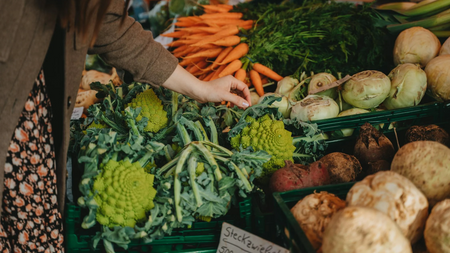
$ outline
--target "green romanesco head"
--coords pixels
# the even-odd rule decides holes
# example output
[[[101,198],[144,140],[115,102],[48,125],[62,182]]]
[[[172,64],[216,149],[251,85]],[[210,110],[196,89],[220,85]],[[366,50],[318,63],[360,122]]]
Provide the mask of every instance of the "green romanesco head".
[[[293,143],[293,139],[290,131],[285,130],[283,121],[274,120],[268,115],[255,119],[247,116],[246,121],[250,123],[249,125],[242,129],[241,133],[231,138],[230,145],[238,151],[241,144],[244,149],[250,146],[256,151],[263,150],[272,155],[271,159],[263,165],[264,170],[261,177],[271,174],[278,169],[285,166],[285,160],[289,160],[293,161],[293,153],[296,149]]]
[[[148,122],[144,130],[148,132],[156,133],[167,125],[168,120],[166,111],[164,111],[162,103],[160,99],[156,95],[152,89],[149,89],[137,95],[128,105],[133,108],[141,107],[142,108],[136,120],[139,121],[144,117],[148,118]]]
[[[145,172],[138,162],[132,164],[127,161],[118,161],[110,160],[107,164],[102,167],[102,172],[96,177],[92,190],[95,194],[94,198],[99,207],[96,214],[96,218],[99,223],[110,227],[119,226],[126,226],[133,227],[139,221],[143,221],[147,219],[146,212],[154,207],[153,199],[156,195],[156,191],[153,187],[154,176]]]

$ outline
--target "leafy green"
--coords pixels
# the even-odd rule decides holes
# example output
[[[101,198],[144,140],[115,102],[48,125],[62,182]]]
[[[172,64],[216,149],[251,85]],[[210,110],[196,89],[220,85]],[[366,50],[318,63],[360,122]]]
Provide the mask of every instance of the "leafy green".
[[[379,15],[367,4],[359,6],[348,3],[339,3],[335,2],[325,3],[309,0],[302,4],[288,3],[282,5],[262,3],[251,3],[239,5],[234,11],[244,12],[244,19],[252,19],[256,21],[256,27],[248,32],[249,50],[248,58],[253,62],[258,62],[267,66],[283,76],[291,75],[296,72],[320,72],[329,71],[334,74],[338,72],[351,75],[366,69],[373,69],[386,72],[390,70],[392,65],[390,45],[392,39],[384,28],[377,27],[375,21]]]

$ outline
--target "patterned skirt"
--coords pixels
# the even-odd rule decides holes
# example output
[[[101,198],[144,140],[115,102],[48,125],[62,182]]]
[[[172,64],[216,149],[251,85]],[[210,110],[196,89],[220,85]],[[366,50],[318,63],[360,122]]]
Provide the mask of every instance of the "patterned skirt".
[[[7,155],[5,166],[2,218],[0,224],[0,252],[64,252],[63,245],[62,220],[61,215],[58,210],[55,159],[55,152],[53,142],[51,120],[52,116],[50,100],[46,91],[43,71],[41,71],[37,78],[26,102],[11,140]]]

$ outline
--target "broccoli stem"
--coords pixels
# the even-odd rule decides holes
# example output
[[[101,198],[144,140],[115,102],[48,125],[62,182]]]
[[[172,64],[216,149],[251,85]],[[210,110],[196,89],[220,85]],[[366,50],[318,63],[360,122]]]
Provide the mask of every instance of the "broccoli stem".
[[[203,203],[200,195],[199,192],[197,183],[195,181],[196,175],[197,161],[196,157],[193,156],[192,155],[188,161],[188,169],[190,180],[190,182],[193,192],[197,205],[197,207],[200,207]]]
[[[188,133],[187,132],[186,128],[179,122],[177,124],[177,130],[178,134],[182,141],[182,146],[185,146],[191,142],[191,139]]]
[[[215,143],[210,142],[206,141],[202,141],[204,142],[201,142],[201,144],[207,145],[212,147],[216,149],[224,154],[227,154],[225,155],[229,156],[233,155],[233,152],[232,152],[226,148]]]
[[[204,118],[205,123],[210,129],[211,136],[210,137],[211,142],[218,145],[219,143],[218,138],[218,134],[217,129],[213,120],[210,116]]]
[[[146,153],[143,157],[138,160],[139,163],[142,168],[144,168],[148,163],[154,154],[154,152],[149,152],[151,151],[147,152]]]
[[[126,120],[128,124],[131,128],[132,131],[134,135],[139,136],[140,136],[139,130],[138,130],[134,120],[133,117],[133,113],[132,115],[130,107],[125,108]]]
[[[322,140],[325,140],[325,136],[324,138],[323,134],[318,134],[311,137],[312,136],[304,136],[294,137],[293,140],[292,144],[294,145],[302,141],[311,142]]]
[[[179,158],[180,157],[176,157],[162,167],[156,172],[157,175],[161,175],[163,173],[167,170],[171,168],[178,162]],[[167,178],[167,173],[166,176]]]
[[[207,134],[203,126],[199,120],[198,120],[194,122],[195,125],[199,130],[202,134],[204,142],[205,141],[209,141],[208,135]]]
[[[217,181],[220,181],[223,177],[219,166],[216,161],[214,157],[211,153],[202,143],[198,142],[192,142],[193,146],[199,151],[208,162],[214,170],[214,174]]]
[[[197,141],[203,141],[204,139],[204,138],[201,132],[198,127],[196,127],[195,123],[189,120],[184,117],[181,117],[178,122],[184,125],[189,129],[194,132],[194,136],[196,137]]]
[[[192,146],[188,146],[181,154],[178,162],[175,169],[174,180],[174,193],[175,207],[177,220],[182,223],[182,211],[180,206],[181,192],[181,182],[179,177],[179,173],[181,173],[184,165],[187,159],[191,153],[192,151]]]
[[[228,159],[220,157],[216,157],[216,159],[225,163],[229,163],[231,166],[235,171],[239,178],[243,183],[246,190],[250,192],[252,191],[252,187],[248,179],[243,173],[239,167],[234,163]]]
[[[178,103],[179,93],[172,91],[172,110],[171,115],[172,121],[174,121],[173,119],[175,115],[178,110]]]

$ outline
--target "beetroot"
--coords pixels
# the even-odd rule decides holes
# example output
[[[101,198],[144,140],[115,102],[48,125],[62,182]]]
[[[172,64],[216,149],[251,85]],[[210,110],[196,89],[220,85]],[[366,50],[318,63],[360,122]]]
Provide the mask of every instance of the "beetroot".
[[[272,192],[281,192],[304,188],[329,184],[330,180],[327,168],[326,168],[320,163],[314,163],[309,166],[305,166],[300,164],[294,164],[290,161],[286,161],[286,166],[278,170],[271,176],[270,183],[270,188]]]

